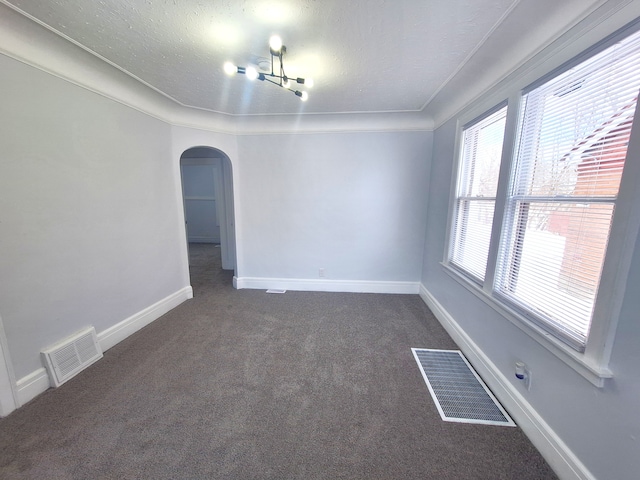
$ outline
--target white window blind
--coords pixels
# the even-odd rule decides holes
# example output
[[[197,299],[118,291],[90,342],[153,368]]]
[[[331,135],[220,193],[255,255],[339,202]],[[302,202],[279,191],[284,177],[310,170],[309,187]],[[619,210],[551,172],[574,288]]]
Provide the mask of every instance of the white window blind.
[[[452,239],[449,257],[449,262],[481,282],[484,279],[487,261],[496,196],[505,126],[507,106],[497,111],[463,129],[462,154],[458,180]]]
[[[518,148],[507,201],[494,288],[497,294],[517,308],[529,318],[579,351],[584,351],[590,327],[622,172],[640,84],[640,35],[636,33],[550,80],[528,91],[524,96]]]

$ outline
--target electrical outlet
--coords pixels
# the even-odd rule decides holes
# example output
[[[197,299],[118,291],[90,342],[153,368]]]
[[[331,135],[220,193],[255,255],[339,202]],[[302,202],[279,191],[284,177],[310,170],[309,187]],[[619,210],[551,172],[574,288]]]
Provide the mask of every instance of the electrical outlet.
[[[319,276],[320,278],[324,278],[325,276],[325,270],[324,268],[320,268],[319,271]]]

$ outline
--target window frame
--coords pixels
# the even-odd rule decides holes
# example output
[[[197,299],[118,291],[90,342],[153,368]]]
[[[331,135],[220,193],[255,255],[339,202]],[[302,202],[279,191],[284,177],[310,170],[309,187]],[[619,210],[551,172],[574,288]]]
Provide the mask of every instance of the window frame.
[[[462,169],[464,158],[464,137],[465,131],[474,125],[481,122],[504,108],[507,110],[506,117],[506,121],[508,121],[509,106],[506,99],[487,111],[460,126],[457,135],[456,157],[457,159],[454,180],[452,184],[453,198],[451,206],[450,222],[450,226],[447,230],[448,235],[445,254],[445,260],[450,267],[457,270],[460,274],[465,276],[471,281],[481,286],[486,280],[489,269],[489,262],[491,258],[491,250],[494,237],[494,231],[493,226],[496,216],[495,211],[499,196],[500,180],[498,182],[498,186],[495,197],[487,197],[483,200],[492,200],[494,203],[494,210],[491,233],[489,241],[489,247],[487,255],[487,263],[483,278],[478,277],[451,260],[454,250],[455,233],[457,221],[459,199],[462,197],[459,194],[459,186],[462,180]],[[505,121],[505,127],[500,165],[500,175],[502,175],[502,171],[504,155],[504,145],[506,141],[507,125]]]
[[[640,29],[640,18],[598,43],[524,86],[512,88],[509,94],[472,106],[467,113],[460,116],[456,124],[454,155],[455,163],[452,171],[448,219],[442,266],[445,272],[476,296],[596,386],[602,388],[606,379],[614,376],[608,366],[634,248],[640,236],[640,208],[634,208],[634,204],[640,204],[640,189],[634,186],[640,182],[640,162],[627,160],[625,164],[617,198],[597,294],[593,312],[591,327],[584,351],[578,351],[543,328],[524,310],[518,308],[501,297],[494,289],[500,242],[502,238],[511,172],[515,165],[516,146],[520,135],[520,118],[524,94],[580,63]],[[466,126],[500,109],[506,102],[507,114],[500,171],[488,257],[484,281],[480,282],[449,262],[455,224],[458,182],[462,162],[463,132]],[[640,101],[633,120],[626,159],[640,158]]]

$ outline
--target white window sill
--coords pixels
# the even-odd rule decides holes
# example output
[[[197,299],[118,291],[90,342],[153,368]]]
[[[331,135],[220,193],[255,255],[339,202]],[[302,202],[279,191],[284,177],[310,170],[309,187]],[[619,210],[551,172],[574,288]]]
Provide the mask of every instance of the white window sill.
[[[569,347],[541,328],[525,319],[515,311],[486,292],[478,285],[447,264],[440,263],[446,273],[494,310],[521,330],[594,385],[600,388],[604,386],[605,379],[614,377],[606,365],[601,365]]]

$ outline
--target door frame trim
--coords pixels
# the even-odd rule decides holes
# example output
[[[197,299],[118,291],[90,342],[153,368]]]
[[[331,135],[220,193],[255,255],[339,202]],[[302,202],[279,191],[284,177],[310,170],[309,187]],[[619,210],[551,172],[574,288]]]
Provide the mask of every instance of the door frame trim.
[[[1,315],[0,317],[0,417],[6,416],[20,406],[17,391],[15,377],[8,347],[8,342],[5,334]]]

